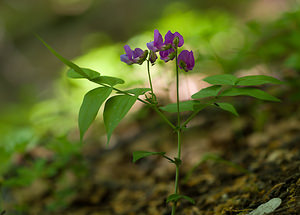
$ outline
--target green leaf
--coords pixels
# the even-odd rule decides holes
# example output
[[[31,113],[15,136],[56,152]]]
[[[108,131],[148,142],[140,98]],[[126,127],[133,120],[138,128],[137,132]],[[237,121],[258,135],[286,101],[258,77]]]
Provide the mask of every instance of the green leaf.
[[[106,103],[103,114],[105,127],[107,132],[107,144],[109,143],[111,135],[113,131],[117,126],[119,123],[125,116],[136,101],[137,98],[135,96],[123,95],[120,95],[109,98]]]
[[[200,104],[194,104],[193,109],[194,111],[198,111],[198,112],[210,105],[211,104],[202,104],[198,103]]]
[[[148,156],[154,155],[158,155],[162,156],[166,154],[166,152],[156,152],[140,151],[136,151],[134,152],[133,153],[133,162],[135,162],[140,159]]]
[[[234,106],[232,104],[228,103],[216,103],[218,107],[226,111],[230,112],[236,116],[240,116],[239,115],[236,110]]]
[[[149,88],[133,88],[135,89],[131,89],[126,91],[125,92],[133,94],[136,96],[142,95],[149,91],[151,91],[151,89]]]
[[[84,76],[80,74],[73,69],[72,68],[67,71],[67,76],[70,78],[78,79],[81,78],[87,78],[91,80],[94,79],[98,78],[100,75],[101,74],[93,70],[86,68],[79,68],[87,75],[85,76]]]
[[[213,85],[215,86],[212,86],[205,88],[202,89],[198,92],[194,94],[193,94],[191,98],[195,99],[199,99],[209,97],[213,97],[217,96],[220,91],[222,86],[218,85]]]
[[[119,78],[108,76],[101,76],[93,80],[92,81],[99,84],[106,84],[113,87],[114,86],[118,84],[124,84],[125,82],[125,81]]]
[[[98,113],[99,109],[105,100],[108,98],[112,91],[112,88],[106,87],[100,87],[92,90],[87,93],[84,97],[82,104],[80,108],[78,121],[80,133],[80,140],[82,141],[84,134],[87,130],[96,117],[97,113]]]
[[[69,69],[67,72],[67,76],[71,78],[87,78],[95,83],[100,84],[106,84],[110,86],[114,86],[118,84],[124,84],[125,82],[125,81],[119,78],[117,78],[109,76],[100,76],[100,73],[97,72],[93,70],[85,68],[80,68],[85,72],[86,76],[84,76],[80,74],[73,69]]]
[[[179,108],[180,112],[187,111],[192,111],[194,110],[194,106],[195,104],[199,104],[199,101],[189,100],[187,101],[179,102]],[[171,103],[173,104],[169,104],[163,107],[160,107],[161,110],[172,113],[177,112],[177,103]]]
[[[206,82],[214,85],[235,85],[235,84],[238,79],[238,78],[230,74],[222,74],[220,75],[216,75],[210,76],[206,78],[202,79]]]
[[[236,85],[243,86],[250,86],[266,84],[282,84],[283,82],[277,79],[270,76],[260,75],[253,75],[251,76],[246,76],[242,77],[237,80]]]
[[[78,66],[70,61],[66,59],[60,55],[51,47],[40,37],[37,34],[36,36],[46,47],[49,50],[61,61],[66,65],[71,68],[75,71],[82,76],[87,78],[88,77],[82,69]]]
[[[172,194],[169,196],[168,197],[166,201],[167,203],[172,202],[176,202],[180,199],[185,199],[189,201],[190,203],[195,204],[195,201],[190,197],[184,195],[176,194]]]
[[[269,101],[279,102],[280,100],[277,98],[261,90],[254,88],[231,88],[222,92],[220,96],[237,96],[244,95],[253,97],[259,99]]]

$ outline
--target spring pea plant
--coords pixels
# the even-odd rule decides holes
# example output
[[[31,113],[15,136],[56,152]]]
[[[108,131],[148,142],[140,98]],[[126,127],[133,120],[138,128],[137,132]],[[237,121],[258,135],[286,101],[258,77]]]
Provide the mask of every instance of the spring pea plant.
[[[80,133],[80,140],[82,141],[85,133],[95,119],[101,105],[105,103],[103,114],[104,123],[107,134],[107,145],[109,142],[113,131],[135,103],[136,101],[141,102],[153,109],[161,118],[177,135],[177,145],[178,149],[177,156],[173,158],[167,156],[165,152],[160,152],[138,151],[133,152],[133,163],[142,158],[153,155],[160,156],[166,159],[176,167],[174,193],[167,197],[167,203],[172,201],[172,215],[175,215],[178,201],[184,199],[194,204],[196,203],[192,198],[179,193],[179,169],[181,165],[181,136],[187,125],[200,111],[207,107],[214,106],[238,116],[237,112],[233,105],[222,101],[222,97],[237,96],[248,96],[262,100],[278,102],[280,100],[254,86],[265,84],[279,84],[282,82],[270,76],[257,75],[247,76],[238,78],[230,74],[216,75],[208,77],[202,80],[212,85],[192,95],[191,100],[180,102],[179,87],[179,71],[189,72],[193,70],[195,62],[193,52],[186,50],[182,50],[179,54],[179,48],[183,46],[184,42],[183,36],[177,32],[173,33],[169,30],[163,40],[162,36],[158,30],[154,30],[154,41],[147,43],[148,50],[144,50],[137,48],[133,50],[128,45],[124,45],[125,53],[120,57],[121,61],[129,65],[136,64],[142,65],[145,61],[147,65],[147,72],[149,83],[149,88],[137,88],[125,90],[121,90],[115,87],[116,85],[123,84],[123,80],[115,77],[105,76],[93,70],[86,68],[82,68],[61,56],[45,42],[41,38],[37,36],[52,53],[70,68],[67,73],[68,78],[82,79],[86,79],[99,85],[101,85],[85,94],[79,113],[78,121]],[[158,54],[165,63],[174,62],[176,85],[176,103],[163,106],[159,105],[158,99],[154,92],[151,78],[150,65],[154,66],[158,58]],[[177,122],[173,123],[167,117],[165,112],[173,113],[177,113]],[[190,115],[186,120],[182,120],[181,111],[191,111]],[[113,91],[117,92],[111,96]]]

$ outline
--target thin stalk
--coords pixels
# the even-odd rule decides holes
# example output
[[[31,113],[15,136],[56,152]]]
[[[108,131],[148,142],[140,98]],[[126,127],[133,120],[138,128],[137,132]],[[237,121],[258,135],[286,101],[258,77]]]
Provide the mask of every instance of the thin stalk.
[[[176,161],[172,159],[167,156],[163,155],[163,157],[170,161],[172,163],[174,163]]]
[[[202,109],[195,111],[185,120],[187,121],[184,121],[183,125],[182,123],[182,128],[183,128],[197,115]]]
[[[154,95],[152,83],[150,72],[150,62],[148,58],[147,63],[147,69],[149,82],[151,90],[152,97],[152,101],[153,103]]]
[[[156,105],[151,104],[139,98],[137,98],[137,100],[149,106],[154,109],[163,120],[170,126],[171,126],[172,129],[176,130],[176,126],[173,125],[173,122],[172,124],[162,112],[158,109]],[[118,89],[114,87],[111,88],[114,90],[120,93],[124,93],[123,94],[132,96],[132,95],[124,91]],[[105,87],[112,87],[107,85],[105,84],[103,84],[97,83],[99,84]],[[94,82],[96,83],[98,82]]]
[[[132,96],[132,95],[124,91],[118,89],[114,87],[104,84],[95,82],[96,83],[105,87],[110,87],[114,90],[120,93],[124,93],[123,94]],[[139,98],[137,98],[137,100],[147,105],[151,105],[151,104]],[[91,80],[92,81],[94,82],[95,81]]]
[[[173,122],[172,124],[162,112],[161,114],[161,111],[157,108],[156,104],[154,104],[150,106],[158,113],[158,114],[164,121],[172,127],[172,129],[176,129],[176,128],[173,124]],[[152,102],[154,102],[155,97],[153,89],[152,81],[150,71],[150,61],[148,58],[147,63],[147,68],[148,76],[151,92],[152,98]]]
[[[177,98],[176,97],[177,101],[177,125],[179,129],[180,126],[180,117],[179,102],[179,75],[177,61],[178,63],[177,50],[177,46],[175,51],[176,57],[176,86],[177,94],[176,92]]]
[[[181,123],[180,118],[179,99],[179,80],[178,61],[178,55],[177,50],[178,52],[177,45],[175,49],[176,63],[176,81],[177,99],[177,136],[178,150],[177,155],[177,159],[180,160],[181,156],[181,129],[180,125]],[[179,178],[179,168],[180,164],[176,163],[176,167],[175,184],[175,194],[178,194]],[[172,207],[172,211],[171,215],[175,215],[176,209],[176,202],[174,202]]]
[[[158,109],[156,105],[151,105],[151,106],[156,112],[167,124],[171,126],[173,130],[176,130],[177,129],[176,126],[174,126],[172,122],[170,122],[164,114]]]

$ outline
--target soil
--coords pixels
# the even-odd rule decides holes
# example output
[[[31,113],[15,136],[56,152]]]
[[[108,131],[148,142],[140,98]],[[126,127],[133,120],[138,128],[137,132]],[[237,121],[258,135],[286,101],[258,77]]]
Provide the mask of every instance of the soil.
[[[242,111],[241,116],[236,118],[226,113],[207,109],[188,124],[188,129],[183,133],[182,161],[180,176],[180,193],[195,199],[195,205],[185,200],[178,202],[177,215],[244,215],[255,209],[262,204],[276,197],[282,200],[281,205],[269,215],[295,215],[300,214],[300,114],[295,109],[292,117],[280,115],[269,117],[262,123],[256,117],[246,115],[250,110]],[[67,199],[68,205],[59,212],[45,212],[44,206],[49,199],[49,186],[44,193],[27,202],[31,207],[31,214],[80,215],[171,215],[171,203],[166,203],[167,196],[173,193],[174,189],[175,168],[173,164],[158,156],[150,156],[133,163],[131,153],[138,150],[157,151],[165,151],[169,157],[175,157],[177,153],[176,134],[166,125],[150,113],[150,117],[123,123],[117,129],[109,147],[103,147],[104,144],[95,144],[90,137],[91,144],[87,144],[84,149],[84,158],[90,167],[83,180],[77,181],[71,173],[67,183],[75,185],[77,190],[71,198]],[[267,107],[264,112],[278,111]]]
[[[226,215],[247,214],[269,200],[276,197],[281,198],[282,204],[271,215],[293,215],[300,214],[300,117],[294,114],[292,118],[275,116],[261,128],[254,129],[257,119],[245,116],[235,118],[219,112],[207,111],[191,122],[188,130],[183,133],[182,163],[180,177],[180,193],[195,199],[195,205],[183,200],[178,203],[177,214],[188,215]],[[169,127],[159,123],[159,119],[152,118],[145,123],[144,119],[138,124],[124,125],[117,132],[117,139],[112,149],[106,149],[107,153],[87,153],[93,160],[95,168],[91,174],[92,184],[82,189],[81,194],[63,214],[124,215],[169,215],[171,211],[171,203],[167,204],[166,199],[168,195],[172,194],[174,187],[175,169],[173,164],[162,158],[155,156],[144,158],[133,164],[131,160],[131,153],[136,150],[165,151],[169,157],[175,157],[177,152],[176,143],[176,136]]]

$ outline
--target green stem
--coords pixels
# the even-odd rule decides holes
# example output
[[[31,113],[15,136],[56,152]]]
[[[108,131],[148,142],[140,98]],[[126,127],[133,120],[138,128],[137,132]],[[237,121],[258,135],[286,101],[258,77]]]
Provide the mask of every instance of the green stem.
[[[177,129],[176,126],[173,125],[173,123],[171,123],[163,113],[158,109],[156,105],[151,105],[151,106],[157,113],[167,124],[171,126],[173,130],[176,130]]]
[[[204,106],[201,108],[200,108],[192,113],[184,122],[181,126],[181,128],[184,128],[197,114],[206,107],[216,102],[218,98],[219,97],[215,97],[213,100],[208,103],[204,104],[206,105]]]
[[[183,125],[182,123],[182,128],[183,128],[197,115],[202,109],[195,111],[185,120],[187,121],[184,121]]]
[[[176,161],[172,159],[167,156],[163,155],[163,157],[170,161],[172,163],[174,163]]]
[[[151,90],[152,97],[152,101],[153,103],[154,95],[152,83],[150,72],[150,62],[148,58],[147,63],[147,69],[149,82]]]
[[[173,125],[166,117],[157,107],[158,106],[149,103],[139,98],[137,98],[137,100],[149,106],[155,110],[158,114],[166,123],[172,127],[172,129],[176,130],[176,126]],[[112,88],[112,89],[120,93],[124,93],[123,94],[132,96],[132,95],[126,92],[113,87]],[[99,84],[105,87],[112,87],[105,84]]]
[[[178,60],[177,45],[175,50],[176,62],[176,81],[177,99],[177,136],[178,150],[177,155],[177,159],[180,160],[181,156],[181,129],[180,125],[181,123],[180,118],[179,99],[179,77],[178,64]],[[179,168],[180,164],[176,164],[176,168],[175,183],[175,194],[178,194],[179,178]],[[171,215],[175,215],[176,209],[176,202],[174,202],[172,207],[172,211]]]
[[[133,96],[131,94],[124,91],[118,89],[114,87],[104,84],[95,82],[95,83],[96,83],[105,87],[110,87],[114,90],[120,93],[122,93],[126,95]],[[151,104],[139,98],[137,98],[137,100],[147,105],[151,105]],[[91,80],[93,82],[95,81]]]
[[[175,194],[176,194],[180,193],[178,192],[179,180],[179,164],[176,164],[176,168],[175,183]],[[181,132],[179,131],[177,131],[178,141],[178,154],[177,158],[180,159],[181,147]],[[172,214],[170,215],[175,215],[176,209],[176,203],[178,202],[174,202],[172,208]]]

